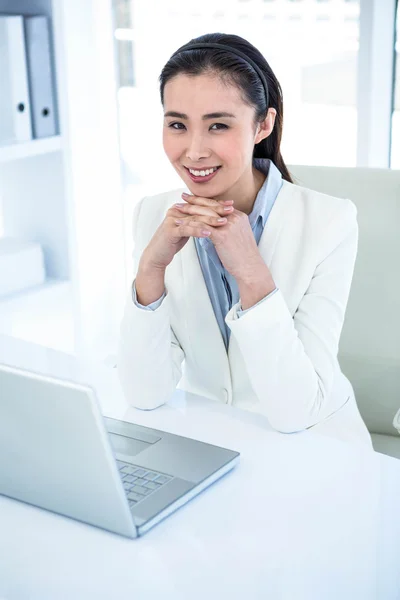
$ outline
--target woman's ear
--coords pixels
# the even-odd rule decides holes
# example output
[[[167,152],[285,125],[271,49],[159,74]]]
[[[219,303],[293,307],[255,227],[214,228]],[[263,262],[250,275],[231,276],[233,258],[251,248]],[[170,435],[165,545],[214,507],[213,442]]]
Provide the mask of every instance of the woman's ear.
[[[277,112],[275,108],[269,108],[266,118],[258,124],[257,134],[254,143],[257,144],[267,137],[272,133],[274,126],[276,116]]]

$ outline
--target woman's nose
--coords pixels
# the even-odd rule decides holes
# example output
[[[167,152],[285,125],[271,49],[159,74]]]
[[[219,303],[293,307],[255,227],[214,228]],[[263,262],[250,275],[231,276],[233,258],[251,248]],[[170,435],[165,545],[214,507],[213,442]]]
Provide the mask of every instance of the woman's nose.
[[[186,151],[186,158],[193,162],[196,162],[200,159],[209,157],[211,154],[210,150],[205,146],[203,136],[193,136],[190,141]]]

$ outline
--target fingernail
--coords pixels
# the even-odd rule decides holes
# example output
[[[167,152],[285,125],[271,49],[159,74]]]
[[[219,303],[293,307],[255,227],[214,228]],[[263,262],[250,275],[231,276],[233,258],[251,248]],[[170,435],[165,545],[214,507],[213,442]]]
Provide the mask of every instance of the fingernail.
[[[175,222],[175,224],[179,225],[183,223],[183,221],[181,220],[176,219]]]
[[[189,197],[189,194],[185,193],[182,193],[181,196],[185,198]]]
[[[224,211],[232,211],[233,209],[233,207],[231,206],[227,206],[229,207],[224,207]]]
[[[227,221],[227,219],[225,218],[220,218],[216,220],[218,221],[216,222],[222,223]]]
[[[232,200],[225,200],[224,202],[223,200],[224,204],[231,204],[231,205],[235,202]]]
[[[175,206],[178,207],[183,207],[187,205],[184,203],[176,203]]]
[[[207,236],[211,235],[211,232],[206,230],[202,230],[202,234]]]

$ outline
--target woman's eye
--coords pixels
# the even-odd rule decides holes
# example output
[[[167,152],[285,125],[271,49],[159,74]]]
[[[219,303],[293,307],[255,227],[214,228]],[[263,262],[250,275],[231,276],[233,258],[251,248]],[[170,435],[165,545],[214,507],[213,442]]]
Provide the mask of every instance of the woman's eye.
[[[228,129],[228,126],[224,125],[226,124],[217,123],[211,126],[213,127],[217,126],[219,130],[219,128],[225,129]]]
[[[182,125],[183,127],[183,124],[178,122],[176,122],[169,124],[168,128],[169,127],[175,129],[180,129],[180,127],[173,127],[176,125]]]
[[[177,121],[173,121],[175,122],[168,125],[171,129],[176,129],[177,131],[181,131],[186,128],[184,124]],[[215,123],[209,128],[213,131],[220,131],[218,130],[228,129],[228,126],[223,123]]]

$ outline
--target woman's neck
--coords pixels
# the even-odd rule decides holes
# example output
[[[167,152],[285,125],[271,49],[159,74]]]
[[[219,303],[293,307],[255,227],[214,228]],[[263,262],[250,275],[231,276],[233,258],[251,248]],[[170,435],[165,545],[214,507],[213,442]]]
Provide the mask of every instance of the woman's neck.
[[[214,199],[221,200],[234,200],[234,208],[248,215],[252,212],[255,200],[259,191],[264,183],[267,176],[253,166],[248,177],[240,179],[232,189],[217,197]]]

